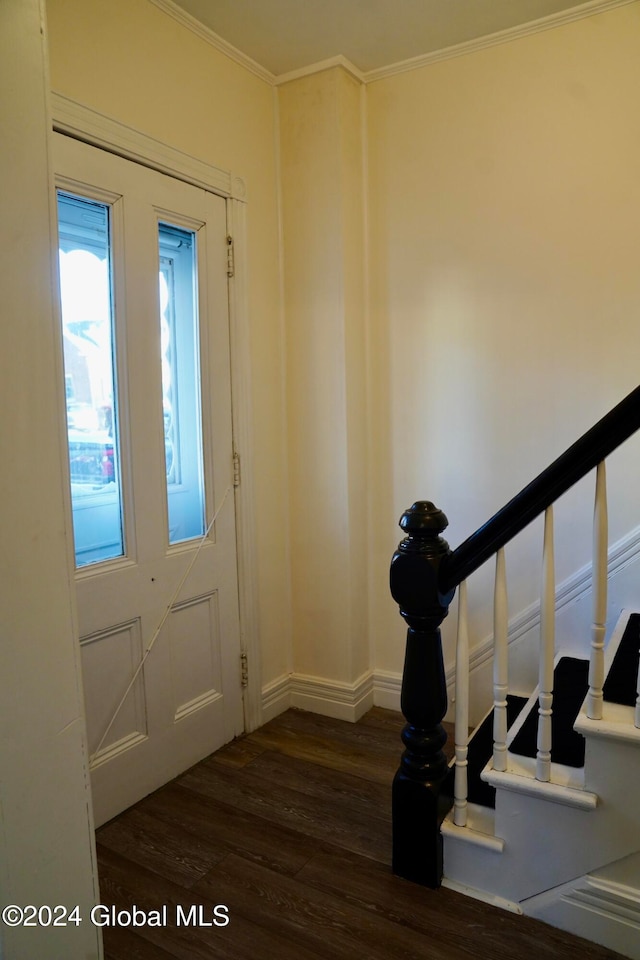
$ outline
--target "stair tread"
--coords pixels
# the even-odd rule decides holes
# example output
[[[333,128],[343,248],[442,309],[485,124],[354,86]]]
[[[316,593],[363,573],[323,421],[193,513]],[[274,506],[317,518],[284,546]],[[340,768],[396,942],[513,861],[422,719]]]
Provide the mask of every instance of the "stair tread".
[[[588,662],[568,657],[561,657],[554,671],[554,712],[552,716],[552,761],[572,767],[584,766],[584,738],[573,730],[573,724],[586,694],[588,685]],[[482,806],[495,808],[496,788],[479,777],[491,757],[493,749],[493,711],[491,711],[473,733],[469,743],[468,762],[468,801]],[[537,750],[537,726],[538,714],[535,703],[509,748],[510,752],[523,756],[535,757]],[[527,702],[527,698],[509,694],[507,698],[507,727],[511,728]]]
[[[604,700],[611,703],[616,703],[627,706],[634,706],[637,698],[637,681],[640,658],[640,613],[631,613],[603,687]]]
[[[557,663],[554,673],[554,691],[552,721],[552,739],[551,758],[552,762],[578,768],[584,766],[585,744],[583,736],[574,730],[574,723],[588,690],[588,661],[570,657],[562,657]],[[520,729],[509,746],[510,752],[521,756],[536,757],[537,747],[538,712],[534,704]]]
[[[584,736],[573,728],[588,690],[589,661],[563,655],[554,669],[554,686],[551,761],[572,768],[584,767],[585,743]],[[640,613],[631,613],[607,675],[604,687],[604,698],[606,702],[634,707],[637,697],[637,680],[640,661]],[[491,757],[493,748],[493,711],[491,711],[473,733],[469,742],[468,761],[468,801],[481,806],[495,808],[496,788],[479,777]],[[518,756],[535,758],[537,751],[538,709],[535,700],[520,728],[509,745],[509,752]],[[526,698],[509,694],[507,700],[507,726],[511,728],[527,702]],[[453,797],[453,767],[450,774],[450,792]]]

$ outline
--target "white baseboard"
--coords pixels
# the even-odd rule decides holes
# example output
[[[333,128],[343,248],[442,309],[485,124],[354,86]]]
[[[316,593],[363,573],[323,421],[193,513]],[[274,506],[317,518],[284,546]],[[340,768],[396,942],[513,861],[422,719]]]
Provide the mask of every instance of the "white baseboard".
[[[374,670],[366,673],[353,684],[299,674],[285,674],[265,685],[262,690],[262,721],[266,723],[292,706],[339,719],[355,721],[374,705],[400,712],[402,674],[381,670]],[[608,561],[610,581],[640,558],[640,527],[636,527],[610,547]],[[556,593],[556,613],[586,597],[591,591],[591,566],[590,563],[558,585]],[[540,623],[540,603],[536,602],[512,618],[509,623],[508,639],[510,645],[531,631],[538,631]],[[488,636],[471,650],[470,671],[472,675],[489,663],[493,653],[493,636]],[[454,703],[455,666],[449,666],[445,672],[450,703]]]
[[[373,674],[367,671],[355,683],[351,684],[292,673],[290,681],[291,706],[337,719],[355,722],[373,706]]]
[[[354,685],[301,674],[284,674],[262,687],[262,722],[268,722],[292,706],[339,719],[356,720],[373,705],[400,712],[402,674],[383,670],[375,670],[365,674]],[[585,567],[558,587],[557,604],[558,610],[567,602],[574,601],[590,590],[590,570]],[[637,557],[640,551],[640,527],[623,539],[610,550],[611,573]],[[528,631],[539,627],[541,605],[537,602],[510,620],[508,639],[511,644]],[[490,661],[493,653],[493,636],[488,636],[471,651],[470,673],[474,673]],[[453,703],[455,667],[451,666],[445,671],[449,698]]]
[[[401,711],[401,695],[402,675],[399,673],[394,673],[387,671],[374,671],[373,676],[373,705],[399,712]]]
[[[262,687],[262,722],[266,723],[273,719],[291,707],[290,680],[292,675],[288,674],[284,674]]]
[[[346,684],[321,678],[295,674],[284,674],[262,688],[262,704],[263,722],[268,722],[292,706],[340,719],[355,721],[373,706],[401,712],[401,696],[402,674],[388,671],[375,671],[364,674],[355,684]]]
[[[373,673],[367,672],[352,684],[307,675],[291,674],[281,676],[264,687],[262,693],[263,721],[267,722],[291,707],[297,708],[337,719],[355,722],[374,705],[374,688]]]

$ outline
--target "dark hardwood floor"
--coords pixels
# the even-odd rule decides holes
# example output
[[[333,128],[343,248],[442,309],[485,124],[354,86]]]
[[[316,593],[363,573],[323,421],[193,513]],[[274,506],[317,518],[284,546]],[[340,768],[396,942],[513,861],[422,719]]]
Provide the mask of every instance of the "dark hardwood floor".
[[[97,839],[102,902],[133,915],[133,905],[150,921],[142,926],[104,926],[105,960],[335,960],[480,960],[612,960],[619,955],[532,920],[491,907],[443,888],[434,892],[394,877],[390,870],[390,785],[399,760],[402,717],[376,707],[355,725],[298,711],[289,711],[257,731],[230,744],[98,830]]]

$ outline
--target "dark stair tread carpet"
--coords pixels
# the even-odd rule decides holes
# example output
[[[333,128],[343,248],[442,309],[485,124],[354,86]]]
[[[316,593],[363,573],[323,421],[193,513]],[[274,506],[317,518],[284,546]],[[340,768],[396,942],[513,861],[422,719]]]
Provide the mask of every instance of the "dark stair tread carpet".
[[[588,691],[589,661],[563,656],[555,666],[554,675],[551,758],[553,762],[576,768],[584,766],[585,739],[572,728]],[[610,668],[603,688],[605,701],[631,706],[636,704],[638,671],[640,664],[640,613],[631,614]],[[468,757],[468,801],[495,809],[495,788],[480,779],[480,774],[491,757],[493,749],[493,710],[474,732],[469,742]],[[509,747],[510,753],[535,758],[537,751],[538,710],[536,701],[532,706],[522,726]],[[527,699],[513,695],[507,695],[507,722],[510,729],[526,703]],[[446,780],[445,792],[453,799],[454,771],[453,765]]]
[[[493,749],[493,711],[491,711],[471,736],[468,747],[468,765],[467,769],[468,785],[468,802],[473,803],[486,807],[495,808],[495,787],[481,780],[480,775],[492,755]],[[527,701],[526,698],[509,694],[507,698],[507,722],[508,728],[512,725]],[[446,793],[453,799],[454,793],[454,785],[455,767],[451,766],[445,788]]]
[[[588,661],[562,657],[554,669],[554,698],[552,720],[552,761],[574,767],[584,766],[584,738],[573,730],[574,723],[588,689]],[[491,757],[493,749],[493,710],[474,732],[469,742],[468,763],[468,802],[495,809],[495,787],[481,780],[480,774]],[[537,753],[537,738],[538,708],[535,700],[520,730],[509,747],[510,753],[535,758]],[[526,704],[528,698],[507,695],[507,724],[510,729]],[[447,793],[453,798],[454,770],[452,766],[447,783]]]
[[[574,731],[573,726],[588,690],[589,661],[563,656],[557,663],[554,673],[551,761],[575,768],[584,767],[585,741],[581,734]],[[528,757],[535,757],[537,752],[537,741],[538,715],[537,703],[535,702],[524,723],[509,747],[510,751],[515,754]]]
[[[635,706],[637,695],[637,682],[640,657],[640,614],[634,612],[630,616],[605,682],[603,690],[605,701],[630,706]]]

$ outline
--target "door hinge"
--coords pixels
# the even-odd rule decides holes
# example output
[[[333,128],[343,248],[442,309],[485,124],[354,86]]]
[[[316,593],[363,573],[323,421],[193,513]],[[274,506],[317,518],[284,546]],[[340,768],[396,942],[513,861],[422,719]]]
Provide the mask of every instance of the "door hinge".
[[[234,452],[233,457],[233,486],[237,488],[240,484],[241,477],[240,460],[240,456],[238,452]]]
[[[248,686],[248,668],[247,653],[243,651],[240,656],[241,664],[241,685],[243,688]]]
[[[234,242],[231,235],[227,235],[226,239],[227,245],[227,274],[228,278],[233,278],[235,273],[234,252]]]

